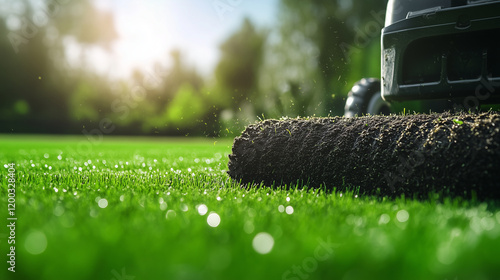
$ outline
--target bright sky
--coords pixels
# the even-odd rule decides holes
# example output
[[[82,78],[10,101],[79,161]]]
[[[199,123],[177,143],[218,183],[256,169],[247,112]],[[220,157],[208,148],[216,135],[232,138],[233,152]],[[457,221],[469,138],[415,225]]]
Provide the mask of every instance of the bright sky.
[[[190,64],[195,65],[198,70],[205,74],[210,74],[218,60],[219,52],[218,47],[222,41],[241,25],[244,16],[249,16],[253,23],[261,27],[270,26],[276,22],[277,6],[278,0],[149,0],[145,1],[135,0],[94,0],[98,7],[111,10],[114,14],[116,27],[120,37],[115,44],[111,53],[95,48],[86,54],[91,58],[91,63],[100,72],[108,73],[114,77],[127,77],[133,67],[138,67],[146,71],[152,70],[154,62],[169,63],[169,52],[175,48],[180,49]],[[77,57],[78,49],[69,50],[70,56]]]

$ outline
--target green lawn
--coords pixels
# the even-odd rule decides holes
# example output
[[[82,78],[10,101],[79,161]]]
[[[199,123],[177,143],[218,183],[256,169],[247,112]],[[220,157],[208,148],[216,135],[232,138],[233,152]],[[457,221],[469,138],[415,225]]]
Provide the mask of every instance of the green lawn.
[[[232,140],[176,138],[119,138],[107,136],[90,140],[80,137],[31,136],[0,136],[0,172],[1,176],[0,227],[1,279],[117,279],[294,279],[498,279],[500,272],[500,210],[494,203],[433,198],[425,201],[357,196],[351,193],[259,188],[243,190],[225,174]],[[16,188],[15,273],[8,271],[9,238],[7,196],[9,163],[15,163]]]

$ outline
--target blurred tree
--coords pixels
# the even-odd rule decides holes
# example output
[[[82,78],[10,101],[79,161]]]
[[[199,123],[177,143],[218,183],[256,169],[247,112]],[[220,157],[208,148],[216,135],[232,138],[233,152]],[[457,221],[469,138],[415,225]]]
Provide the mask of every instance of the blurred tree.
[[[170,54],[172,62],[172,66],[168,69],[165,69],[161,72],[167,73],[164,79],[162,84],[159,89],[161,93],[162,97],[160,97],[161,103],[160,101],[161,108],[162,111],[175,96],[181,86],[188,84],[192,86],[194,90],[199,91],[204,83],[203,78],[199,75],[194,67],[187,65],[184,59],[183,55],[180,50],[172,50]]]
[[[46,0],[47,9],[53,7],[54,11],[59,10],[54,17],[53,26],[57,29],[60,36],[72,36],[80,43],[86,45],[98,45],[109,49],[111,43],[119,37],[114,27],[113,16],[111,12],[97,9],[92,2],[88,0],[68,1],[64,4],[57,4],[62,1]]]
[[[199,93],[189,84],[184,84],[179,89],[173,101],[169,105],[165,111],[167,124],[178,129],[182,128],[187,129],[197,126],[197,123],[201,122],[207,108],[203,105],[203,100]]]
[[[249,19],[246,18],[238,30],[226,39],[220,46],[220,59],[216,67],[215,72],[216,84],[214,88],[211,100],[219,100],[212,108],[211,115],[219,119],[219,130],[223,136],[232,136],[239,133],[244,126],[255,120],[256,116],[261,110],[260,104],[254,104],[255,101],[259,100],[258,85],[259,73],[261,69],[264,43],[267,37],[267,31],[257,30]]]
[[[68,97],[65,91],[66,81],[57,81],[56,75],[61,73],[54,67],[49,55],[49,50],[44,41],[45,30],[40,28],[37,32],[37,36],[33,36],[21,49],[17,55],[8,35],[13,33],[4,25],[4,21],[0,21],[0,39],[1,58],[3,66],[0,71],[0,95],[3,99],[0,104],[2,131],[45,131],[49,132],[63,129],[67,124],[67,105]],[[17,104],[25,104],[25,113],[20,115],[13,111]]]
[[[241,27],[224,42],[220,45],[221,56],[220,60],[216,67],[215,72],[218,90],[222,91],[226,98],[227,105],[234,111],[238,111],[244,102],[249,102],[256,93],[257,89],[257,80],[262,60],[263,46],[266,36],[265,32],[258,32],[249,19],[245,19]]]
[[[380,44],[380,30],[383,26],[379,17],[384,15],[386,0],[365,1],[357,0],[324,0],[304,1],[282,0],[280,4],[278,26],[276,32],[272,34],[266,49],[264,64],[261,74],[260,84],[261,92],[265,93],[260,100],[269,116],[274,117],[282,114],[290,116],[299,115],[328,114],[343,115],[344,99],[353,83],[352,77],[357,76],[356,80],[366,76],[379,76],[379,67],[365,67],[380,59],[380,48],[377,55],[368,57],[364,53],[373,54],[372,47]],[[374,65],[381,65],[377,61]]]
[[[209,108],[210,103],[206,101],[200,92],[204,84],[202,77],[198,74],[195,68],[185,64],[182,53],[178,50],[174,50],[170,52],[172,64],[169,68],[165,68],[158,65],[155,73],[145,73],[138,71],[134,74],[134,84],[142,87],[145,91],[144,98],[141,102],[141,107],[145,104],[151,107],[150,114],[144,114],[144,112],[137,116],[143,123],[143,132],[169,135],[176,134],[202,134],[203,130],[199,124],[205,122],[204,117]]]
[[[76,127],[71,125],[70,110],[71,100],[73,92],[79,93],[76,98],[84,99],[83,92],[91,93],[87,90],[82,90],[79,72],[70,70],[67,64],[65,52],[65,39],[69,37],[75,37],[80,44],[108,46],[110,42],[116,38],[111,14],[102,11],[95,8],[90,0],[66,1],[33,1],[23,0],[21,1],[3,1],[0,16],[0,59],[4,67],[0,67],[0,95],[3,99],[0,103],[0,131],[37,132],[64,132],[70,130],[76,133]]]

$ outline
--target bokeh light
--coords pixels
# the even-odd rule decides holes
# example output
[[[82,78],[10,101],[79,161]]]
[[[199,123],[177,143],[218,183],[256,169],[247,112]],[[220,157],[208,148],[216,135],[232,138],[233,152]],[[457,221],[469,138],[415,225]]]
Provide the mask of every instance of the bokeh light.
[[[405,210],[401,210],[397,212],[397,216],[396,217],[399,222],[403,223],[408,221],[409,217],[409,213]]]
[[[213,212],[208,215],[207,220],[208,225],[212,227],[218,227],[221,221],[221,219],[219,215],[217,213]]]
[[[199,214],[203,216],[204,215],[208,212],[208,207],[204,204],[200,204],[202,205],[198,205],[197,210]]]
[[[252,245],[255,251],[260,254],[266,254],[270,253],[274,246],[274,238],[268,233],[264,232],[260,232],[255,236],[253,240]]]
[[[104,198],[100,199],[98,202],[98,206],[101,208],[106,208],[108,205],[108,201]]]
[[[33,255],[37,255],[42,253],[46,250],[47,246],[47,239],[44,233],[40,231],[33,231],[27,235],[25,242],[25,248],[29,253]]]

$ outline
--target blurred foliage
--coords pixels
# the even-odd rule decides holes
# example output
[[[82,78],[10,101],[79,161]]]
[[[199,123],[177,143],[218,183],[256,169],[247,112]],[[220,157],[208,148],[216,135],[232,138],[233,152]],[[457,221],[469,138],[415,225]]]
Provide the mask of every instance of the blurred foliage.
[[[270,117],[306,115],[342,115],[346,96],[352,85],[363,77],[380,77],[380,31],[383,26],[386,1],[382,0],[368,1],[355,0],[351,1],[342,0],[332,1],[303,1],[281,0],[277,29],[266,47],[266,63],[262,72],[260,81],[263,98],[261,102]]]
[[[111,15],[103,14],[87,1],[66,1],[63,5],[55,1],[36,2],[24,0],[22,1],[2,1],[2,16],[4,20],[0,20],[0,50],[1,56],[0,78],[0,95],[2,99],[0,106],[0,132],[32,132],[47,133],[76,132],[76,125],[72,121],[72,115],[76,116],[86,110],[87,117],[97,117],[91,110],[80,106],[86,106],[89,101],[78,103],[78,99],[92,99],[94,94],[99,94],[83,86],[84,79],[69,71],[64,51],[64,38],[76,35],[75,28],[79,26],[80,31],[85,30],[88,34],[75,37],[80,41],[87,44],[105,44],[117,36],[110,20]],[[109,22],[108,27],[92,28],[88,25],[89,19],[96,19],[97,24],[101,23],[99,18]],[[67,11],[75,11],[74,16],[63,18]],[[107,80],[101,79],[101,86],[106,87]],[[73,109],[81,110],[77,113],[71,113]],[[94,86],[98,83],[88,81]],[[82,94],[91,94],[91,96],[82,96]],[[81,10],[84,5],[85,9]]]
[[[189,127],[196,123],[197,121],[202,119],[204,112],[205,108],[203,102],[203,100],[197,91],[189,84],[186,84],[180,87],[175,97],[166,109],[165,113],[166,115],[166,120],[168,125],[172,125],[178,127]]]
[[[227,108],[222,116],[223,127],[227,135],[238,134],[245,125],[255,119],[255,111],[257,106],[251,102],[259,99],[258,84],[259,73],[262,62],[263,48],[266,38],[266,32],[257,30],[250,21],[249,19],[245,19],[241,27],[220,46],[221,56],[220,60],[215,70],[216,82],[216,90],[223,95],[219,97],[224,101],[221,105]]]
[[[114,26],[113,17],[111,12],[99,10],[89,1],[72,1],[71,5],[64,4],[65,11],[58,13],[58,19],[54,24],[60,34],[74,36],[80,43],[93,45],[97,44],[108,48],[109,46],[118,36]],[[47,6],[49,10],[51,6],[58,6],[54,9],[60,9],[60,5],[56,5],[62,1],[47,0]]]
[[[230,37],[220,46],[221,54],[220,60],[215,70],[216,80],[217,78],[218,89],[232,95],[231,106],[233,110],[238,110],[243,102],[249,102],[256,93],[257,89],[257,78],[261,63],[261,59],[265,35],[256,31],[249,19],[245,19],[240,29]]]
[[[220,43],[220,59],[215,68],[213,78],[201,76],[194,66],[187,65],[181,50],[171,50],[169,66],[157,64],[152,72],[136,70],[128,80],[116,80],[94,73],[84,66],[76,68],[68,62],[66,52],[68,40],[82,47],[81,62],[85,60],[86,48],[97,47],[107,50],[118,37],[112,13],[96,8],[91,0],[59,1],[50,0],[34,1],[25,0],[13,1],[0,0],[0,62],[0,132],[33,133],[82,133],[90,129],[100,129],[103,122],[113,127],[106,133],[133,134],[231,136],[239,134],[244,126],[258,118],[339,115],[343,114],[345,98],[353,83],[364,77],[380,77],[380,30],[383,26],[386,0],[363,1],[359,0],[313,1],[280,0],[276,25],[263,29],[258,28],[248,19],[243,20],[239,28]]]

